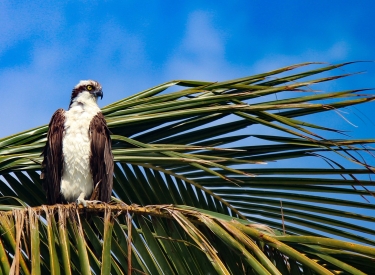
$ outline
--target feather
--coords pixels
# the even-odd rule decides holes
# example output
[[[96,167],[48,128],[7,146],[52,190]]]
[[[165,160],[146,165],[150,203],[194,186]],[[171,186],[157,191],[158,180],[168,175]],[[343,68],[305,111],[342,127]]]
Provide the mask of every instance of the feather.
[[[111,197],[113,182],[113,169],[114,171],[113,157],[111,149],[111,142],[110,133],[103,115],[100,111],[91,121],[89,130],[90,136],[91,148],[90,163],[90,167],[93,179],[94,186],[99,184],[99,191],[97,197],[91,199],[99,200],[105,202],[109,202]]]
[[[62,151],[62,144],[64,132],[65,115],[65,111],[62,109],[58,109],[53,115],[49,124],[49,129],[47,135],[47,142],[42,154],[44,158],[42,164],[43,170],[41,176],[42,179],[44,179],[43,186],[46,193],[47,199],[47,203],[50,204],[62,203],[62,198],[60,192],[60,185],[63,169],[64,158]]]

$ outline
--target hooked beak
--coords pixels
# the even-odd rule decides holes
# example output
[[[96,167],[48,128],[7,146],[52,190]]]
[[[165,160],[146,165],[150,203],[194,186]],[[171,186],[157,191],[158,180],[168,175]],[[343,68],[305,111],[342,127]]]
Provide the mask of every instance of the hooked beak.
[[[98,98],[99,96],[102,100],[103,97],[103,93],[102,90],[97,90],[99,91],[95,91],[93,94]]]

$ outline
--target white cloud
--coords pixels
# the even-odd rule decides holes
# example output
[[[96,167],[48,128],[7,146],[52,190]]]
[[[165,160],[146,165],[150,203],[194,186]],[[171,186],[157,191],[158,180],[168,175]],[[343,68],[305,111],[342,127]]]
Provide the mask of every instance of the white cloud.
[[[214,81],[227,79],[231,77],[239,77],[241,70],[240,70],[225,60],[225,35],[220,30],[215,28],[213,21],[213,16],[209,13],[201,11],[195,11],[189,15],[185,32],[185,35],[180,44],[173,52],[166,64],[165,79],[181,79],[210,80]]]
[[[214,28],[212,21],[212,16],[208,13],[197,11],[190,14],[187,24],[187,28],[186,32],[185,37],[182,41],[182,50],[189,54],[191,54],[201,58],[210,56],[215,57],[222,56],[224,53],[224,47],[223,38],[220,34],[219,31]]]

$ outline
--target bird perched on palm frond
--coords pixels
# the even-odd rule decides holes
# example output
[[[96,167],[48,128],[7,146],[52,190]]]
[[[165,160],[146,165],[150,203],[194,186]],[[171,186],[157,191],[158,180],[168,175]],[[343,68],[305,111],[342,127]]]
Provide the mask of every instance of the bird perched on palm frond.
[[[111,146],[110,133],[103,115],[97,103],[98,97],[103,97],[102,87],[98,82],[91,80],[85,80],[79,82],[74,88],[72,92],[71,99],[68,111],[59,108],[54,114],[51,119],[47,136],[47,142],[42,154],[44,158],[42,165],[44,170],[40,177],[44,180],[43,186],[46,192],[48,204],[72,202],[86,206],[88,202],[109,202],[111,197],[113,181],[113,171],[114,167]]]

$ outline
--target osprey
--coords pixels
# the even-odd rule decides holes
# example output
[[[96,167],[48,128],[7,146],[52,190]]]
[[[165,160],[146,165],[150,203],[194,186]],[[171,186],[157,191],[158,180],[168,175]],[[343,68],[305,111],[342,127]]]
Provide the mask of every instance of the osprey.
[[[49,129],[47,135],[47,142],[42,154],[44,158],[42,165],[44,170],[40,177],[45,180],[43,186],[46,192],[48,204],[64,203],[76,201],[79,204],[86,206],[88,202],[109,202],[111,197],[113,181],[113,171],[114,167],[111,149],[111,144],[110,133],[103,115],[97,104],[98,97],[103,97],[102,87],[98,82],[91,80],[85,80],[79,82],[74,88],[72,92],[71,99],[68,111],[59,108],[53,115],[49,124]]]

